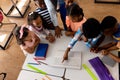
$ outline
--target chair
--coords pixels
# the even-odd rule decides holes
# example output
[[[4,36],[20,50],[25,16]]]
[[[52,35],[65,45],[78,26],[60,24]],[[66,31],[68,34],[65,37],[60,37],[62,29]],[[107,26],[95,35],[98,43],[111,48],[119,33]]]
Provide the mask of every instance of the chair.
[[[3,9],[4,13],[7,17],[14,17],[23,18],[30,6],[31,0],[9,0],[9,3],[7,8],[6,9],[2,8],[4,7],[4,4],[1,8]],[[3,0],[3,2],[4,2],[4,1]]]
[[[4,23],[3,20],[4,20],[4,16],[2,11],[0,8],[0,48],[4,50],[5,50],[7,46],[12,38],[13,34],[13,31],[17,25],[16,23],[12,23],[8,22]]]
[[[7,73],[0,73],[0,75],[3,75],[3,79],[1,80],[5,80]]]

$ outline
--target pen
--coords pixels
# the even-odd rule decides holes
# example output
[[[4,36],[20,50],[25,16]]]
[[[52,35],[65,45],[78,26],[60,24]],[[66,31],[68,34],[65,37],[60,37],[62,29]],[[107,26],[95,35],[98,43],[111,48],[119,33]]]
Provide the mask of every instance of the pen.
[[[41,61],[37,61],[40,63],[44,64],[45,65],[49,65],[46,63]]]
[[[36,65],[40,65],[37,63],[29,63],[27,64]]]

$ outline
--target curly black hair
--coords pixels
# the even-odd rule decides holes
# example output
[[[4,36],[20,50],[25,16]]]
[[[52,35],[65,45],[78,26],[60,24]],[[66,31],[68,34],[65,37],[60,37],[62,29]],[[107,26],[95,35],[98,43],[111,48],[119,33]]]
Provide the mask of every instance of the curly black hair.
[[[42,19],[39,13],[38,15],[38,12],[30,12],[28,15],[27,19],[28,23],[28,25],[32,25],[32,21],[37,19],[39,17]]]
[[[82,27],[83,31],[83,33],[86,38],[93,38],[97,37],[100,33],[101,32],[100,25],[99,21],[94,18],[91,18],[87,19],[87,20],[83,25],[83,29]]]
[[[77,22],[78,22],[83,19],[84,16],[83,9],[78,4],[74,3],[70,5],[70,6],[67,8],[67,14],[68,16],[71,16],[72,19],[75,19],[76,17],[78,18],[78,21]],[[81,18],[80,20],[79,18]],[[80,17],[80,16],[82,16]]]
[[[101,27],[104,32],[105,29],[112,28],[113,28],[117,22],[117,19],[115,17],[111,16],[107,16],[102,20],[101,25]]]
[[[21,26],[17,27],[16,26],[14,33],[15,36],[18,44],[21,45],[21,44],[24,45],[24,41],[25,37],[29,36],[28,35],[28,28],[24,27],[23,30],[23,35],[21,39],[20,36],[20,32]]]

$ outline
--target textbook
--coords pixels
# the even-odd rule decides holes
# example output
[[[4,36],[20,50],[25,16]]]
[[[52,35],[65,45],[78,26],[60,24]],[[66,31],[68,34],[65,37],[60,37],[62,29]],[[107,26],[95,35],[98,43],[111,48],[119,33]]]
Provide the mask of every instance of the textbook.
[[[63,56],[61,56],[57,55],[53,57],[53,60],[51,66],[56,67],[64,68],[75,69],[81,69],[82,65],[81,67],[81,59],[82,61],[81,56],[82,53],[79,51],[70,51],[69,55],[68,60],[65,60],[62,64]],[[65,52],[63,51],[58,51],[57,53],[61,54]]]
[[[38,60],[45,59],[46,57],[48,46],[48,44],[46,43],[40,43],[37,48],[35,54],[35,58],[33,59]]]

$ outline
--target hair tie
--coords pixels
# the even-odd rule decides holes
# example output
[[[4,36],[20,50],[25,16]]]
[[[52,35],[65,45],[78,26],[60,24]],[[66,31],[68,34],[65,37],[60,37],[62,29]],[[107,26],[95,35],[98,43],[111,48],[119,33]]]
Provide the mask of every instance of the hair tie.
[[[20,31],[20,37],[19,38],[21,39],[23,35],[24,31],[23,33],[23,29],[24,27],[23,26],[21,27],[19,33]]]
[[[27,15],[31,16],[34,12],[31,12]]]

